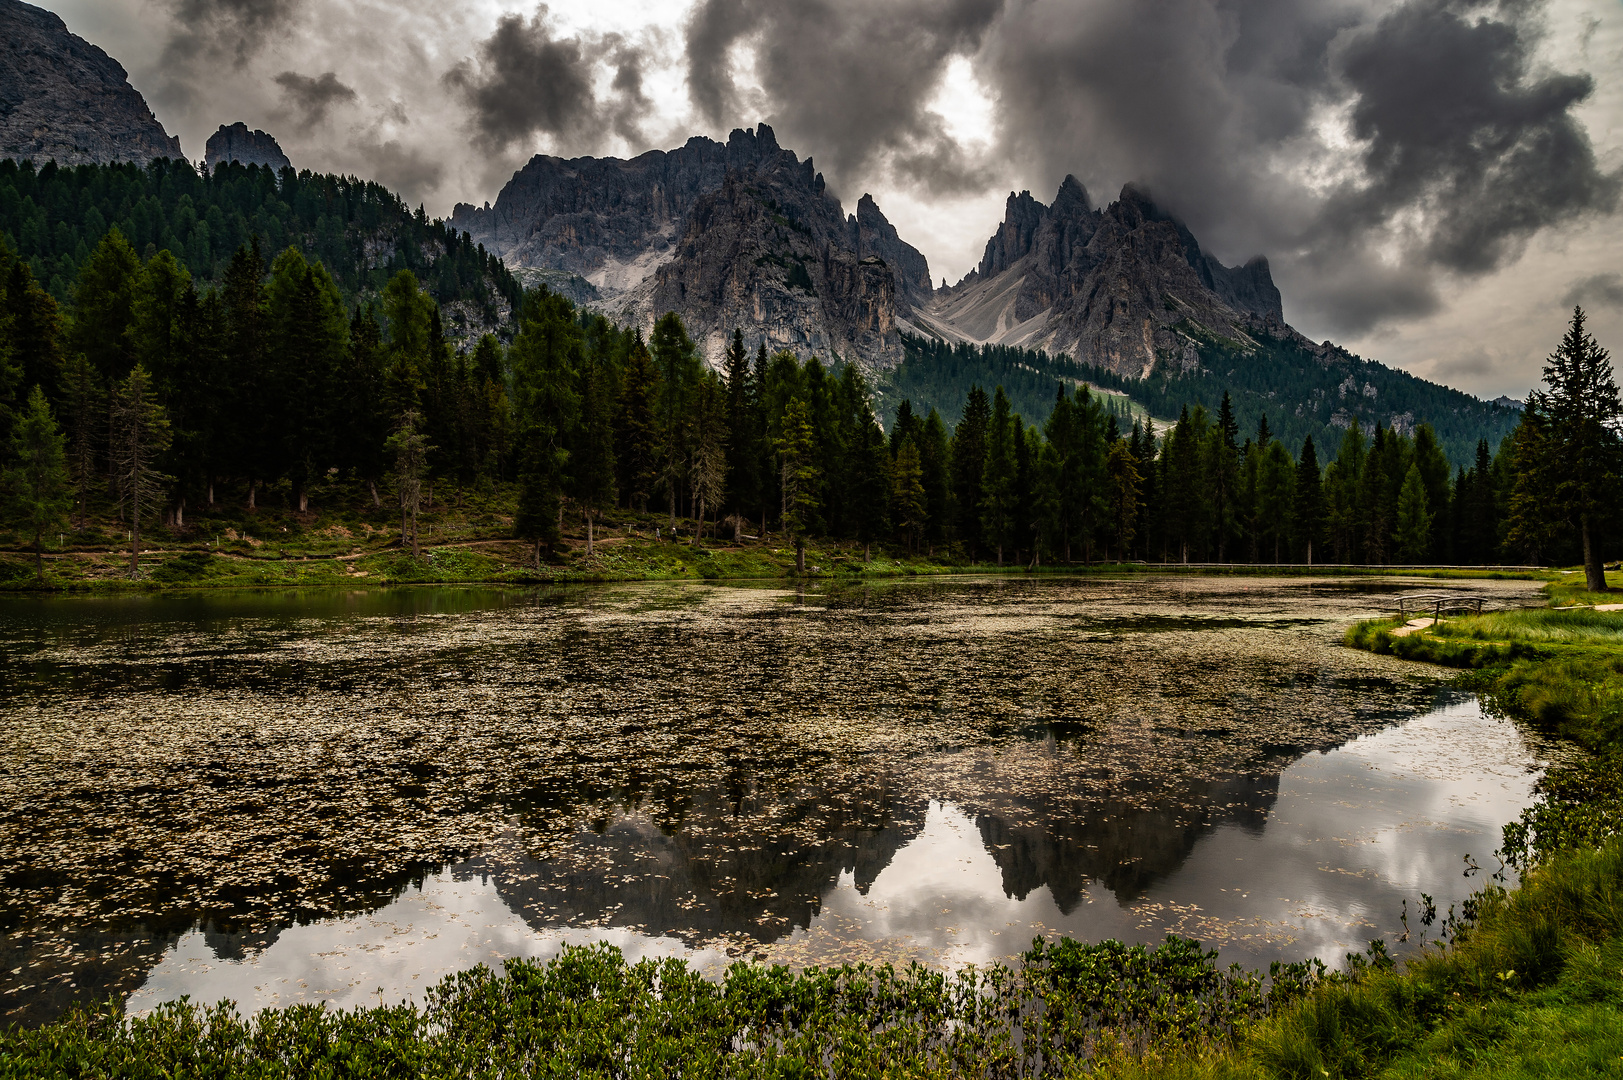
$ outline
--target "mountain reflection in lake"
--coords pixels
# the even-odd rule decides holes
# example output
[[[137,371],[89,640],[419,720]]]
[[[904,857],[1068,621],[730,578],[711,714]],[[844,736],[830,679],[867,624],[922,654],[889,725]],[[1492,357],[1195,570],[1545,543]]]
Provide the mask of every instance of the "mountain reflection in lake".
[[[1468,892],[1460,857],[1486,857],[1529,792],[1542,746],[1438,685],[1436,672],[1339,647],[1340,628],[1377,607],[1380,594],[1326,582],[1237,579],[943,581],[815,590],[658,585],[539,591],[423,590],[0,603],[0,717],[0,1011],[25,1022],[46,1019],[72,1000],[130,994],[133,1009],[184,993],[260,1005],[321,997],[348,1004],[401,997],[450,970],[514,955],[547,955],[565,941],[612,940],[633,954],[683,952],[709,967],[744,954],[797,964],[860,960],[976,961],[1019,953],[1036,933],[1155,940],[1170,931],[1198,937],[1244,963],[1340,953],[1396,930],[1400,902],[1430,891],[1444,905]],[[1531,583],[1483,583],[1506,598],[1532,595]]]

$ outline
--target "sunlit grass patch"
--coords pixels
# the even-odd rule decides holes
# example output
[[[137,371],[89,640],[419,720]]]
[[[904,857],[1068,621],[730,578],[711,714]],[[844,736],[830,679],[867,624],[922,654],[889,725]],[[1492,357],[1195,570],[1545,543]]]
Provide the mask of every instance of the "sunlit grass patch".
[[[1603,612],[1582,608],[1576,610],[1534,609],[1494,612],[1449,618],[1429,631],[1437,636],[1487,641],[1513,641],[1581,645],[1623,646],[1623,612]]]

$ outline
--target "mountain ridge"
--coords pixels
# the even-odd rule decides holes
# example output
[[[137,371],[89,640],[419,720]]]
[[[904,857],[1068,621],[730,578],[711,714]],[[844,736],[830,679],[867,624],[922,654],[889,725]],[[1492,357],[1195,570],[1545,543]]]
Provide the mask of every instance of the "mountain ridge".
[[[34,161],[41,166],[51,159],[61,166],[134,162],[143,166],[155,158],[184,158],[180,144],[155,118],[142,95],[129,84],[126,70],[103,50],[71,32],[57,14],[16,0],[0,0],[0,37],[7,45],[0,53],[0,157]]]

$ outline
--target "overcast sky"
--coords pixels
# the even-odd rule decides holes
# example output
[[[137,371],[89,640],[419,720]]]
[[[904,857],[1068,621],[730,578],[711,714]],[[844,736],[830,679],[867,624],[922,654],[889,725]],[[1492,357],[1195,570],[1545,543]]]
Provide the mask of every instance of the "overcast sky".
[[[941,277],[955,281],[975,265],[1012,189],[1049,201],[1066,173],[1075,173],[1099,204],[1138,180],[1226,263],[1268,255],[1291,323],[1308,335],[1484,396],[1526,394],[1576,301],[1591,311],[1596,335],[1623,360],[1623,0],[792,0],[560,0],[545,6],[486,0],[44,0],[71,28],[120,60],[161,121],[194,159],[218,125],[239,120],[274,133],[297,166],[374,177],[442,216],[458,201],[491,201],[514,170],[534,153],[628,155],[768,120],[784,145],[814,159],[850,212],[866,190]]]

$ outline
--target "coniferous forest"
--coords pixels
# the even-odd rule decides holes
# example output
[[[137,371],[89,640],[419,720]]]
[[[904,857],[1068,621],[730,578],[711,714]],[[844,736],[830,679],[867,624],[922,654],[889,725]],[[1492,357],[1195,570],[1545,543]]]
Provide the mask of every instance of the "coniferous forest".
[[[418,551],[417,515],[426,502],[477,500],[544,559],[571,533],[591,547],[599,529],[636,518],[661,536],[744,541],[786,535],[800,552],[815,538],[1017,566],[1104,560],[1289,563],[1556,563],[1609,556],[1608,499],[1590,494],[1579,511],[1553,477],[1561,410],[1537,396],[1508,441],[1459,446],[1468,418],[1445,430],[1304,424],[1294,410],[1241,409],[1259,390],[1240,376],[1231,395],[1217,371],[1133,388],[1178,418],[1159,430],[1095,370],[1037,370],[1013,354],[918,343],[889,393],[917,385],[953,410],[887,401],[883,428],[869,381],[855,366],[750,347],[736,331],[720,372],[708,368],[676,314],[661,317],[646,338],[543,289],[522,293],[497,261],[369,183],[229,165],[205,177],[179,162],[142,169],[124,166],[59,170],[0,165],[0,446],[5,446],[5,531],[36,553],[71,533],[114,521],[134,552],[157,530],[173,537],[272,507],[305,517],[338,507],[398,524],[401,546]],[[480,304],[492,314],[516,300],[510,342],[493,333],[453,340],[445,312]],[[1615,436],[1604,435],[1595,492],[1615,479]],[[1587,349],[1580,312],[1570,349]]]

